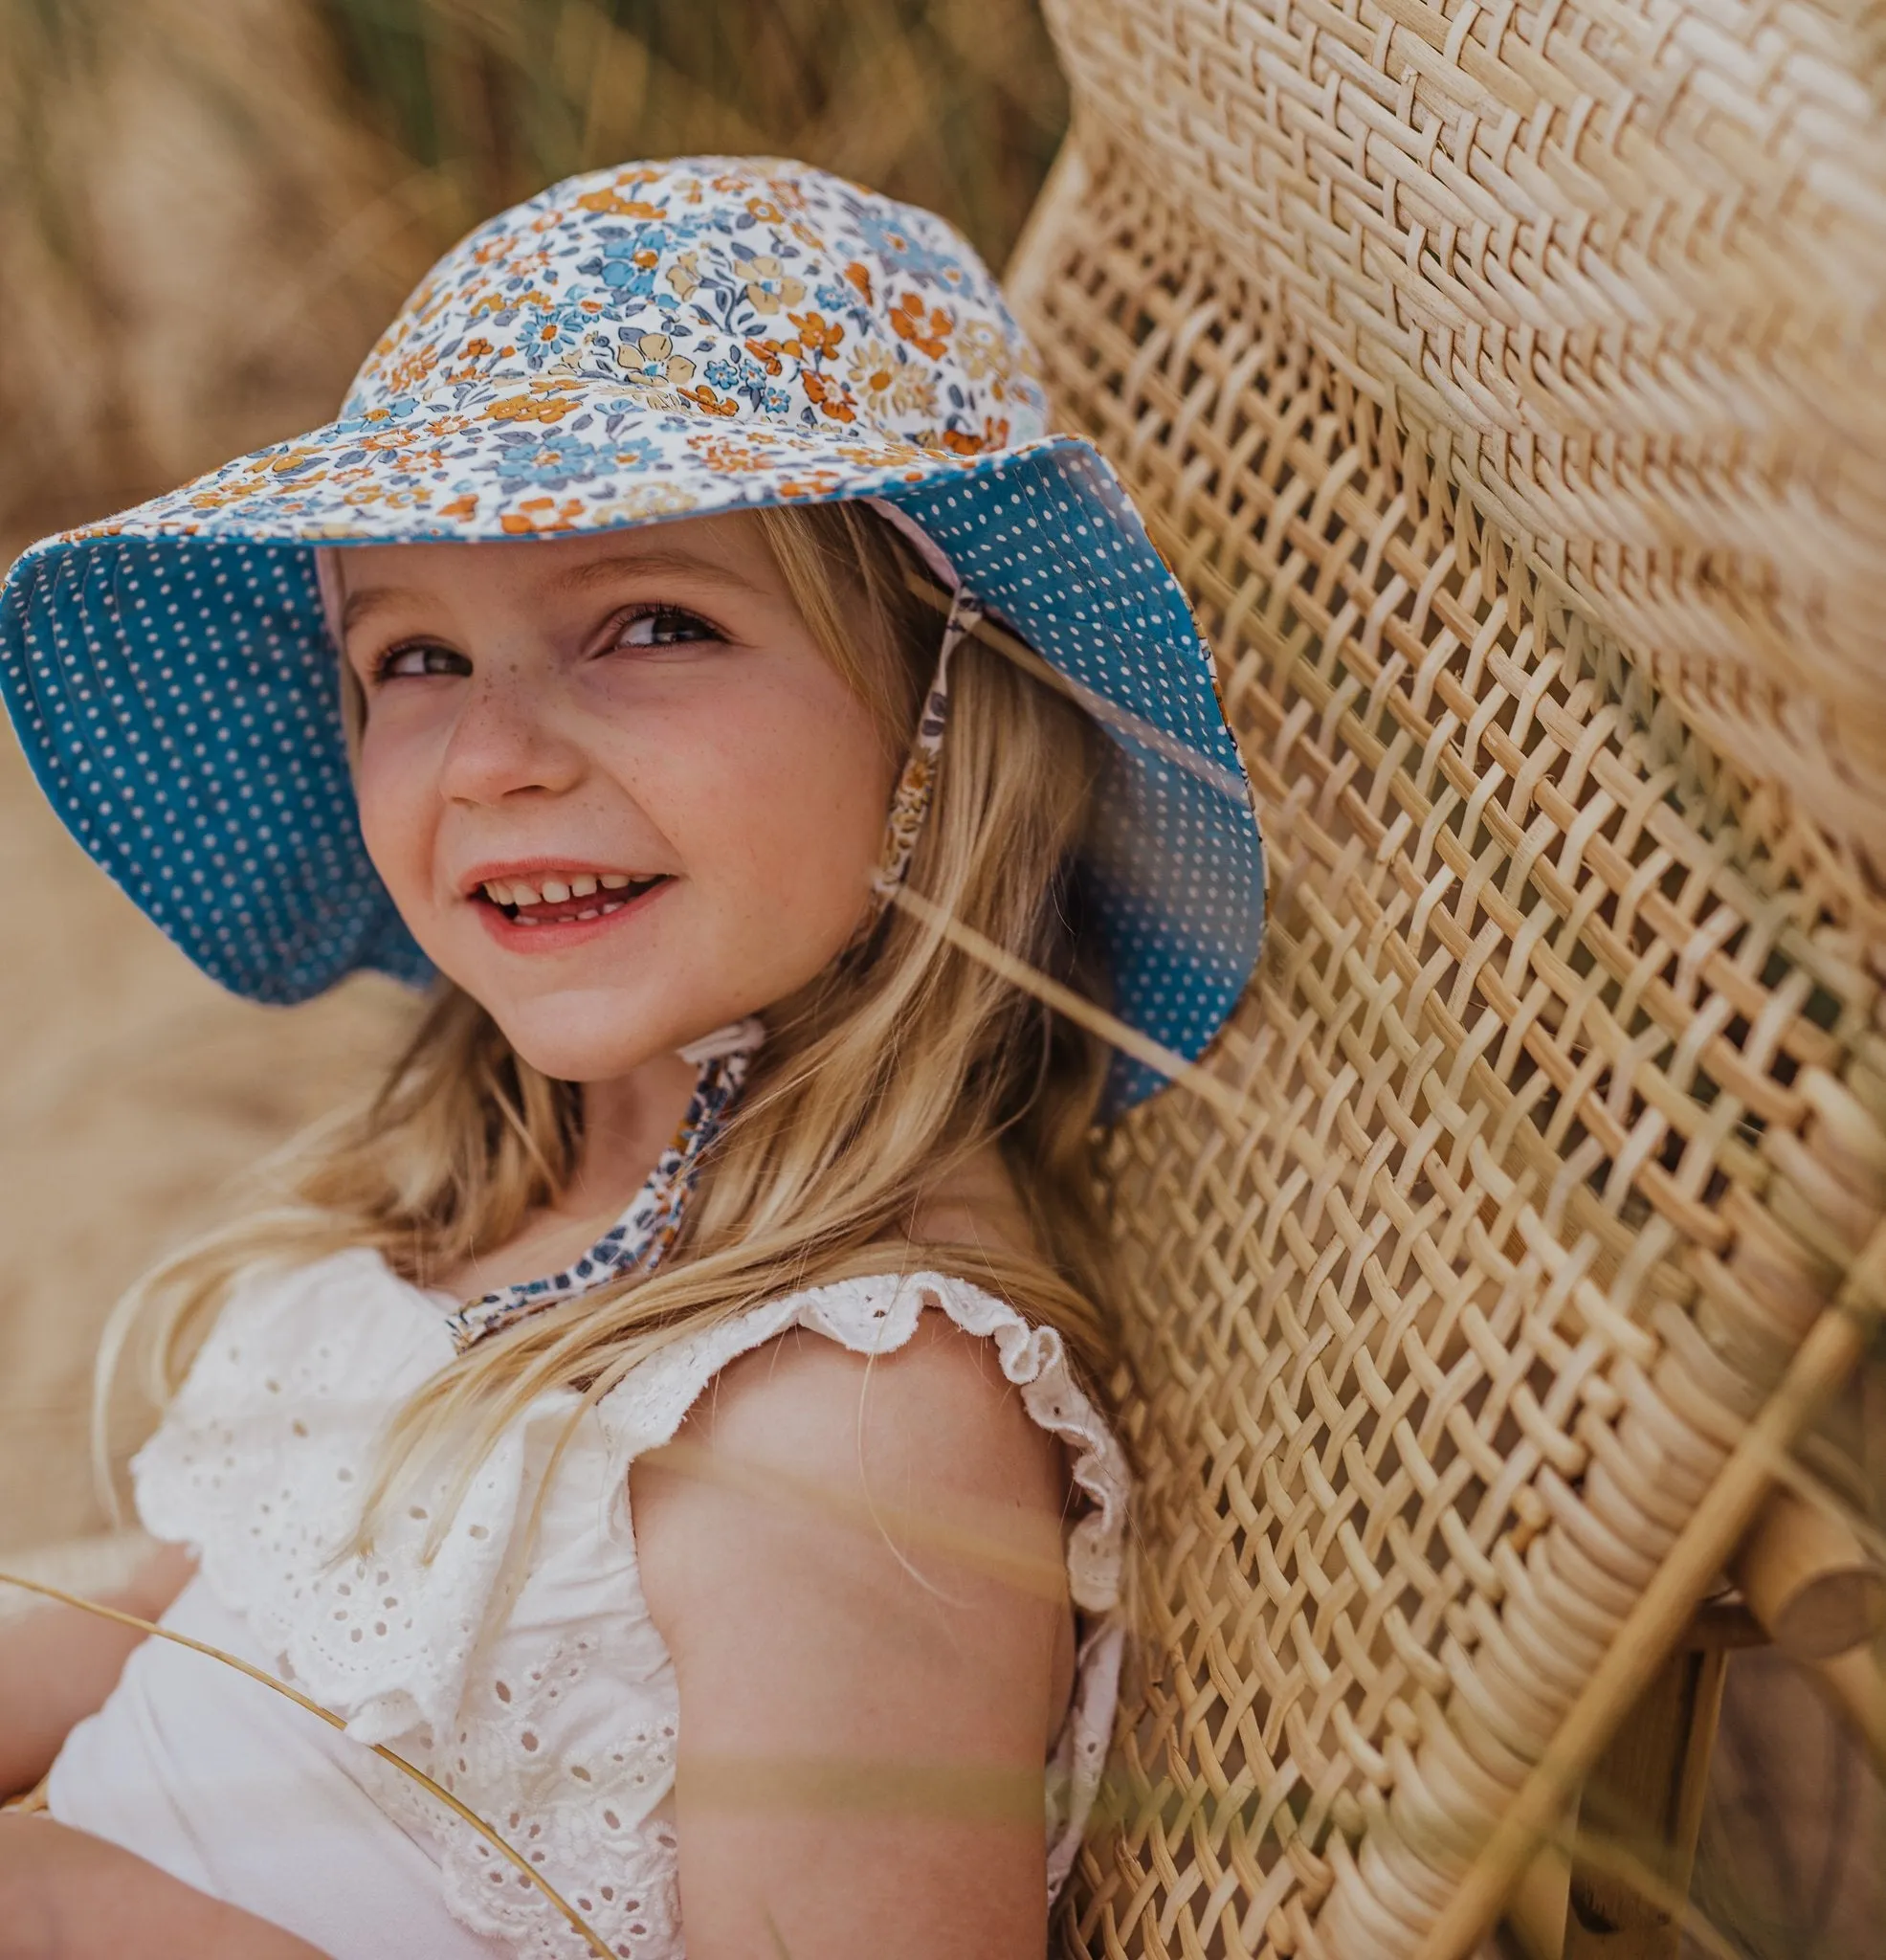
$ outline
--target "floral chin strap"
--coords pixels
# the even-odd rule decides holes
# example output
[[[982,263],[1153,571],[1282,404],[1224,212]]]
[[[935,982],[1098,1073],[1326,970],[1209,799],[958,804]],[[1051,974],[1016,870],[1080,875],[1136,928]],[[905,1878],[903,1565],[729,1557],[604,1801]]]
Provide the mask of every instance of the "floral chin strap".
[[[652,1274],[674,1245],[699,1177],[701,1160],[743,1089],[765,1029],[751,1017],[723,1027],[677,1052],[699,1067],[696,1086],[677,1133],[622,1215],[585,1254],[560,1273],[498,1289],[469,1303],[447,1320],[456,1352],[616,1278]],[[847,951],[855,951],[871,941],[884,913],[903,884],[931,803],[947,717],[950,655],[983,617],[979,604],[959,586],[952,601],[932,682],[891,802],[883,852],[871,882],[867,913]]]
[[[882,857],[871,882],[868,915],[853,944],[868,942],[884,913],[905,882],[914,853],[930,808],[947,720],[950,657],[962,640],[972,634],[984,615],[981,606],[962,586],[956,587],[942,640],[936,671],[920,714],[917,729],[892,798]]]

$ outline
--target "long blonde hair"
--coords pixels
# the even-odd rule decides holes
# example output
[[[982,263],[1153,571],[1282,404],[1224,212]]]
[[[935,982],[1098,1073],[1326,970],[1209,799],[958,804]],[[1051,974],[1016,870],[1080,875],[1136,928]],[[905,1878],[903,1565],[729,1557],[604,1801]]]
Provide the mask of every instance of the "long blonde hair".
[[[799,1287],[919,1263],[952,1270],[1004,1295],[1032,1321],[1059,1329],[1081,1374],[1098,1389],[1110,1371],[1112,1342],[1091,1135],[1107,1056],[1103,1045],[968,957],[931,927],[894,908],[863,958],[842,959],[799,997],[775,1007],[745,1096],[712,1147],[681,1239],[655,1276],[608,1283],[473,1348],[430,1381],[396,1416],[368,1518],[405,1464],[450,1441],[466,1481],[493,1438],[535,1395],[559,1386],[600,1396],[656,1345]],[[148,1276],[122,1317],[148,1328],[153,1392],[167,1397],[216,1312],[245,1272],[368,1246],[416,1284],[508,1241],[572,1180],[583,1143],[582,1091],[525,1063],[476,1000],[446,984],[372,1102],[299,1147],[286,1201],[189,1248]],[[953,656],[949,720],[933,805],[909,871],[911,888],[1032,966],[1097,991],[1070,920],[1069,864],[1088,812],[1097,737],[1080,711],[974,638]],[[914,590],[907,549],[880,518],[844,502],[759,514],[792,597],[829,657],[875,713],[890,754],[906,749],[936,657],[941,620]],[[1041,1250],[912,1243],[926,1189],[991,1139],[999,1144]]]

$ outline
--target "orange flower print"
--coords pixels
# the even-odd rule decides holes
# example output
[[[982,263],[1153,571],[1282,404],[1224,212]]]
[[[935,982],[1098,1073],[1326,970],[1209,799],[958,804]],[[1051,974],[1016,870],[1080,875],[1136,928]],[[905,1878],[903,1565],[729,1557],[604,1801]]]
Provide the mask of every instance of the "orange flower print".
[[[745,265],[747,279],[744,296],[755,311],[765,314],[776,313],[796,306],[805,298],[806,288],[803,281],[787,275],[782,262],[773,255],[761,255],[748,259]]]
[[[801,382],[808,396],[825,418],[846,423],[856,421],[856,410],[854,402],[843,386],[810,369],[802,371]]]
[[[692,439],[691,444],[702,464],[713,473],[721,475],[740,475],[769,468],[773,460],[772,445],[768,443],[756,444],[735,437],[714,436],[703,439]]]
[[[510,397],[493,403],[484,410],[484,420],[504,422],[522,422],[535,421],[553,424],[581,406],[577,400],[547,395],[527,394]]]
[[[411,393],[421,389],[438,362],[438,347],[430,344],[408,354],[386,370],[384,380],[388,389],[398,394]]]
[[[465,522],[469,522],[476,517],[478,499],[477,493],[465,492],[441,507],[437,514],[442,518]]]
[[[665,214],[661,207],[639,200],[624,197],[611,188],[587,193],[577,201],[581,209],[604,215],[628,217],[648,221],[659,219]]]
[[[843,278],[859,293],[867,306],[875,304],[870,272],[861,262],[854,261],[845,266]]]
[[[898,336],[933,359],[941,359],[946,351],[946,343],[954,329],[954,318],[942,307],[932,307],[926,316],[921,298],[913,293],[904,295],[892,310],[890,323]]]
[[[768,199],[758,197],[750,197],[745,200],[745,208],[750,216],[763,223],[780,223],[785,215],[780,208]]]
[[[779,494],[786,499],[818,499],[832,497],[842,487],[844,479],[835,470],[816,469],[805,476],[786,479],[777,484]]]
[[[277,456],[270,457],[263,466],[270,475],[277,477],[293,477],[310,480],[308,475],[322,458],[322,451],[312,447],[297,447]]]
[[[982,434],[951,430],[943,431],[939,446],[954,455],[972,456],[1006,447],[1008,441],[1010,425],[1007,419],[986,418]]]
[[[682,384],[692,379],[696,370],[694,361],[675,353],[672,338],[665,333],[652,332],[641,336],[632,348],[625,346],[618,350],[618,361],[630,377],[638,382]]]
[[[397,422],[376,427],[358,438],[358,446],[368,453],[401,457],[411,451],[422,442],[434,439],[437,433],[429,425],[416,427],[410,422]]]
[[[836,444],[833,452],[840,459],[867,469],[876,469],[891,463],[903,462],[921,464],[929,462],[921,444],[916,441],[894,440],[872,447]],[[928,437],[931,448],[935,446],[936,436],[932,431]]]
[[[264,487],[259,482],[244,483],[226,483],[193,493],[189,500],[193,508],[206,510],[213,510],[259,494]],[[106,535],[111,534],[102,527],[96,527],[84,535]]]
[[[509,535],[526,535],[569,530],[584,509],[583,499],[568,499],[559,504],[553,497],[544,496],[524,501],[514,511],[505,513],[500,519],[500,528]]]
[[[817,362],[836,356],[846,329],[842,324],[827,322],[821,313],[813,312],[788,315],[796,331],[796,339],[785,351],[791,352],[796,348],[799,358]]]
[[[683,389],[679,390],[683,398],[692,402],[704,412],[718,416],[730,417],[739,412],[739,403],[719,396],[711,387],[702,384],[691,389]]]
[[[785,345],[775,340],[748,338],[744,343],[747,352],[759,363],[769,377],[776,378],[783,372],[781,357],[786,350]]]
[[[556,303],[548,294],[532,289],[521,295],[499,292],[484,293],[472,302],[469,313],[475,319],[485,314],[553,308]]]

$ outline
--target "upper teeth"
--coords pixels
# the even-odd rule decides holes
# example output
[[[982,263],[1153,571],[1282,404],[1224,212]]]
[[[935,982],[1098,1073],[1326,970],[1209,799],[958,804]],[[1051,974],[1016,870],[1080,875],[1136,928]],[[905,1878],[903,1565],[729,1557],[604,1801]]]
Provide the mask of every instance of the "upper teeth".
[[[636,880],[628,874],[572,874],[561,878],[549,877],[537,885],[521,880],[486,880],[482,887],[486,896],[496,904],[513,906],[527,906],[544,902],[561,903],[570,899],[589,897],[600,887],[611,891],[622,890]]]

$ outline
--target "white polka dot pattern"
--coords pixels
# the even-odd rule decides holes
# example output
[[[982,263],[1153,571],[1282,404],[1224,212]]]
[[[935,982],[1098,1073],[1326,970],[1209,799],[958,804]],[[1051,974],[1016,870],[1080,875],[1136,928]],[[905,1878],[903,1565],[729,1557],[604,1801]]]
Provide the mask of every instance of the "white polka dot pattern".
[[[267,1002],[300,1001],[363,967],[420,982],[428,969],[365,857],[345,763],[335,667],[313,576],[314,545],[505,540],[799,501],[879,497],[904,509],[949,559],[973,595],[1077,684],[1117,706],[1098,818],[1083,865],[1083,918],[1104,941],[1115,1013],[1168,1048],[1196,1057],[1214,1036],[1254,965],[1263,927],[1263,854],[1237,756],[1187,605],[1110,468],[1083,440],[1046,436],[1032,354],[974,253],[941,221],[797,165],[698,158],[573,178],[484,226],[440,262],[366,365],[339,422],[236,461],[114,520],[43,542],[13,566],[0,599],[0,688],[40,785],[82,846],[198,965],[232,991]],[[1159,1085],[1143,1065],[1118,1058],[1107,1102],[1117,1112]]]

